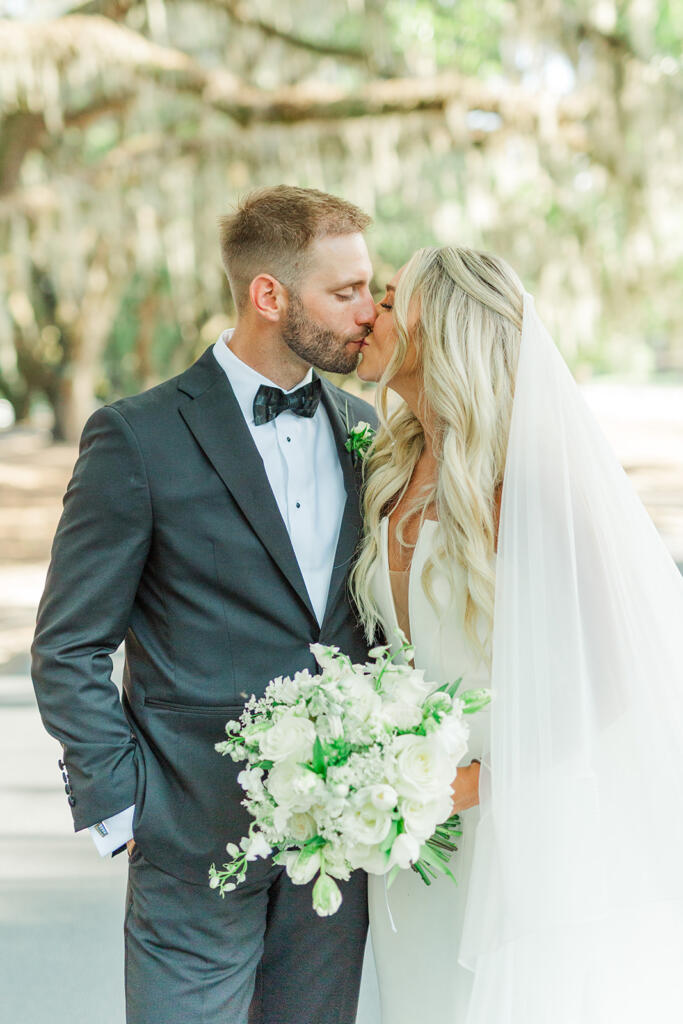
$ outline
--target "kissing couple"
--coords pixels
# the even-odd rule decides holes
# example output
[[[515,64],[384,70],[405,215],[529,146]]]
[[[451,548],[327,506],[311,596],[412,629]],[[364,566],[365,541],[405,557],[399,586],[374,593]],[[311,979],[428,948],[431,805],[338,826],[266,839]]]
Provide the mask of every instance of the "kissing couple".
[[[683,586],[679,574],[588,410],[518,275],[499,257],[455,245],[419,249],[374,299],[364,234],[370,219],[352,203],[314,190],[281,186],[252,192],[220,226],[220,247],[238,319],[186,372],[142,394],[99,409],[87,422],[57,532],[33,646],[33,680],[45,727],[63,746],[59,762],[76,830],[89,829],[101,855],[128,851],[129,875],[125,921],[127,1024],[354,1024],[369,916],[381,1001],[377,1024],[634,1024],[646,1015],[662,1024],[680,1022],[683,942]],[[333,918],[314,914],[309,886],[294,886],[278,864],[256,860],[245,882],[221,899],[208,886],[208,869],[249,827],[237,767],[213,751],[225,724],[273,678],[316,667],[309,644],[335,645],[359,663],[377,641],[396,645],[399,628],[412,640],[415,666],[438,684],[462,677],[467,687],[490,686],[493,702],[472,724],[468,751],[452,784],[452,811],[461,814],[462,838],[451,865],[459,885],[442,876],[428,888],[409,869],[400,873],[387,898],[383,878],[354,871]],[[312,368],[377,382],[377,410]],[[126,640],[122,699],[111,679],[111,654]],[[367,423],[375,434],[364,460],[347,443]]]

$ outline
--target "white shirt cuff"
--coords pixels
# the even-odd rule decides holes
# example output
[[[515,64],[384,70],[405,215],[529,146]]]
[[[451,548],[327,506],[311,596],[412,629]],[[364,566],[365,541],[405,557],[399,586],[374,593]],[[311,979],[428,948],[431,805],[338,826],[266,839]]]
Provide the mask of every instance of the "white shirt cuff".
[[[133,821],[135,804],[124,810],[88,828],[101,858],[106,856],[124,845],[133,838]]]

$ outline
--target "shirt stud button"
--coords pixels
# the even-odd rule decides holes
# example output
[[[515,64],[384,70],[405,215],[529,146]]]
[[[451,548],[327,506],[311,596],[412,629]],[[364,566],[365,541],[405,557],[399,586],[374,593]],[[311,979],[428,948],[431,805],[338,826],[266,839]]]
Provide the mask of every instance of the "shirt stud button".
[[[296,502],[296,508],[299,509],[300,509],[301,506],[299,502]]]

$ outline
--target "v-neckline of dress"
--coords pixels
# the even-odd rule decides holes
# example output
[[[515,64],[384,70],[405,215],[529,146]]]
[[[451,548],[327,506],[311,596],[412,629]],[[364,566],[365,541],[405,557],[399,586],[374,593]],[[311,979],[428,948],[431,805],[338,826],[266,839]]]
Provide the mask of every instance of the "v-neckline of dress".
[[[438,525],[438,520],[430,519],[424,519],[420,525],[409,567],[405,570],[391,570],[389,564],[389,516],[383,516],[380,523],[381,535],[381,555],[382,567],[385,579],[387,585],[394,630],[399,631],[401,627],[399,622],[391,575],[393,571],[405,573],[408,577],[407,589],[408,595],[408,608],[407,613],[408,637],[413,643],[411,617],[411,600],[413,569],[424,534],[424,528],[426,524]]]

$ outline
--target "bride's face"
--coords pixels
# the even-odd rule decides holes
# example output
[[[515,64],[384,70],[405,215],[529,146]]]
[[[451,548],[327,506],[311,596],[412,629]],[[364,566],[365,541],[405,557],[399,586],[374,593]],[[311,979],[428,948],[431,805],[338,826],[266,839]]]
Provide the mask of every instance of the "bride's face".
[[[402,267],[386,286],[384,296],[376,305],[376,317],[372,330],[365,338],[361,348],[362,358],[357,368],[357,373],[360,379],[366,381],[379,381],[393,356],[397,340],[393,311],[394,297],[403,269]],[[389,383],[392,388],[398,380],[412,373],[417,365],[416,350],[411,338],[404,360],[396,375]],[[410,317],[409,330],[416,317]]]

